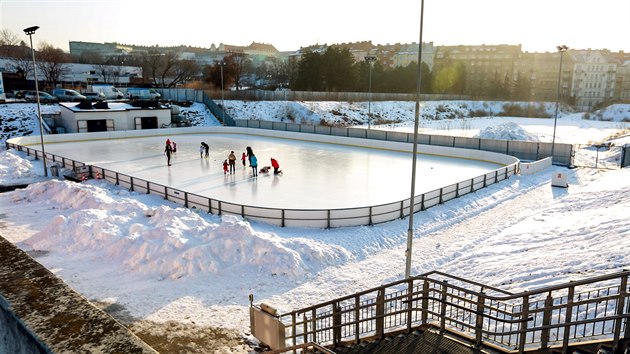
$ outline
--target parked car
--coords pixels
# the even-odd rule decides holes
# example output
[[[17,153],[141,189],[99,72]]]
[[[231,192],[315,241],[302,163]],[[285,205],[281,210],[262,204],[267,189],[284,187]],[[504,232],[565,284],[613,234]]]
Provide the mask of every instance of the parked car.
[[[84,92],[83,94],[87,99],[88,100],[93,102],[102,101],[106,100],[106,97],[104,93],[100,92]]]
[[[56,97],[62,102],[76,102],[80,101],[87,100],[86,96],[85,96],[74,90],[69,89],[57,88],[52,91],[52,95]]]
[[[40,103],[56,103],[59,101],[58,98],[51,95],[49,93],[40,91],[39,94]],[[29,102],[37,102],[37,95],[36,91],[29,91],[24,94],[24,99]]]

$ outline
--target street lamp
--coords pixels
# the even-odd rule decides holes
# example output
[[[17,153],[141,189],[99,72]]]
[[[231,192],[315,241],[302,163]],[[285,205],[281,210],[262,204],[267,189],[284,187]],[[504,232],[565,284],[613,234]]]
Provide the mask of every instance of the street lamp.
[[[222,108],[222,125],[226,126],[225,125],[225,114],[224,95],[224,83],[223,68],[226,62],[222,61],[220,63],[219,61],[221,76],[221,88]]]
[[[569,48],[565,45],[561,45],[556,47],[560,54],[560,61],[558,79],[557,89],[557,93],[555,109],[555,114],[554,121],[553,134],[551,150],[551,156],[553,161],[555,146],[555,142],[557,122],[558,110],[561,85],[562,67],[563,55]]]
[[[372,71],[373,63],[377,61],[377,57],[372,55],[368,55],[364,57],[365,61],[368,63],[369,67],[369,90],[368,111],[368,130],[370,129],[371,117],[371,105],[372,91],[371,87],[372,75]]]
[[[33,26],[23,30],[25,34],[29,36],[32,53],[33,67],[34,72],[35,88],[37,100],[37,107],[39,123],[41,148],[43,156],[43,163],[44,173],[45,177],[49,177],[48,176],[46,161],[46,155],[44,147],[43,130],[43,125],[40,104],[40,98],[38,89],[37,68],[36,70],[35,54],[32,40],[32,36],[40,26]]]
[[[416,99],[415,104],[414,137],[412,163],[412,169],[409,218],[407,237],[407,246],[405,252],[406,259],[405,278],[411,278],[411,263],[413,239],[413,225],[415,201],[415,184],[416,176],[417,154],[418,135],[420,112],[420,100],[421,80],[422,46],[423,30],[424,0],[421,0],[420,26],[419,35],[419,40],[417,74]]]

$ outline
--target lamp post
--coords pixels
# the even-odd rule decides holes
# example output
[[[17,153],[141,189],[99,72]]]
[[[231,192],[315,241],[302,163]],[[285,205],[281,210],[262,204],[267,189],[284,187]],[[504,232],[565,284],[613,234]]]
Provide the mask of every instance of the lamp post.
[[[35,88],[37,100],[37,107],[39,123],[40,135],[40,139],[43,158],[43,163],[44,173],[45,177],[48,177],[45,148],[44,149],[43,129],[43,125],[40,104],[40,98],[38,89],[37,68],[36,70],[35,54],[32,40],[32,36],[40,26],[33,26],[23,30],[25,34],[29,36],[32,53],[33,66],[34,74]]]
[[[221,76],[221,88],[222,108],[222,125],[225,126],[225,114],[224,95],[224,83],[223,68],[226,62],[222,61],[220,63],[219,61]]]
[[[368,63],[369,67],[369,81],[368,88],[369,86],[368,114],[368,130],[370,129],[371,121],[371,105],[372,91],[371,87],[372,75],[372,70],[373,64],[377,59],[377,57],[373,55],[368,55],[364,57],[365,61]]]
[[[410,194],[409,217],[407,236],[407,246],[405,252],[406,259],[405,278],[411,278],[411,263],[413,240],[413,227],[415,200],[415,186],[416,176],[417,154],[418,135],[420,112],[420,100],[421,80],[422,46],[423,30],[424,0],[421,0],[420,26],[419,35],[419,41],[418,56],[416,98],[415,104],[414,135],[413,148],[412,163],[411,190]]]
[[[557,122],[558,111],[560,94],[561,94],[561,85],[562,69],[563,55],[569,48],[565,45],[561,45],[556,47],[560,54],[560,61],[558,78],[557,91],[555,110],[554,122],[552,142],[551,151],[552,162],[553,161],[555,146],[555,142]]]

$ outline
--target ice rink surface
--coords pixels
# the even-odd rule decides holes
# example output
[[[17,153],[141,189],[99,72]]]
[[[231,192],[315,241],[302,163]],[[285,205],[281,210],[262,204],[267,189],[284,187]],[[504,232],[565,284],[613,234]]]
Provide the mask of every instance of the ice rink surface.
[[[293,209],[324,209],[347,208],[383,204],[410,198],[412,153],[378,149],[239,134],[181,134],[183,135],[45,144],[47,152],[196,194],[223,201],[252,206]],[[501,166],[491,163],[440,156],[417,155],[416,195],[478,176]],[[254,178],[252,168],[241,164],[241,156],[247,146],[251,147],[258,160],[258,169],[271,165],[270,158],[278,159],[283,174],[277,175],[260,173]],[[236,173],[224,175],[222,164],[232,149],[237,156]],[[172,158],[172,165],[168,166],[164,152],[166,139],[177,142],[177,151]],[[200,157],[199,147],[202,140],[210,146],[208,158]]]

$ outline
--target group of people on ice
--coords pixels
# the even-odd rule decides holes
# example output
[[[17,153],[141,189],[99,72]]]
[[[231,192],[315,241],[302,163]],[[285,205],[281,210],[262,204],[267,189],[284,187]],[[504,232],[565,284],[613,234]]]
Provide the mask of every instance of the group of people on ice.
[[[270,173],[271,168],[273,168],[273,174],[282,174],[282,170],[280,170],[279,162],[274,157],[270,158],[271,166],[264,166],[258,171],[258,160],[251,147],[247,145],[246,151],[241,154],[241,161],[244,168],[247,161],[252,169],[253,176],[257,177],[259,172],[262,173]],[[234,174],[237,158],[235,152],[231,151],[227,158],[223,162],[223,168],[224,174]],[[171,158],[174,153],[176,153],[177,146],[175,142],[167,138],[164,153],[167,158],[167,162],[168,166],[171,166]],[[209,145],[202,141],[199,148],[200,158],[209,158]]]
[[[251,147],[247,145],[246,150],[247,151],[242,154],[241,159],[243,166],[246,166],[246,159],[249,163],[249,165],[252,169],[252,175],[257,178],[258,174],[258,160]],[[236,157],[233,150],[228,157],[228,159],[224,161],[223,165],[224,169],[224,174],[228,174],[228,167],[230,168],[229,173],[231,174],[233,173],[232,166],[235,166]],[[264,166],[260,169],[260,173],[268,173],[273,166],[274,169],[274,174],[281,174],[283,170],[280,170],[279,162],[272,157],[271,160],[271,166]]]

